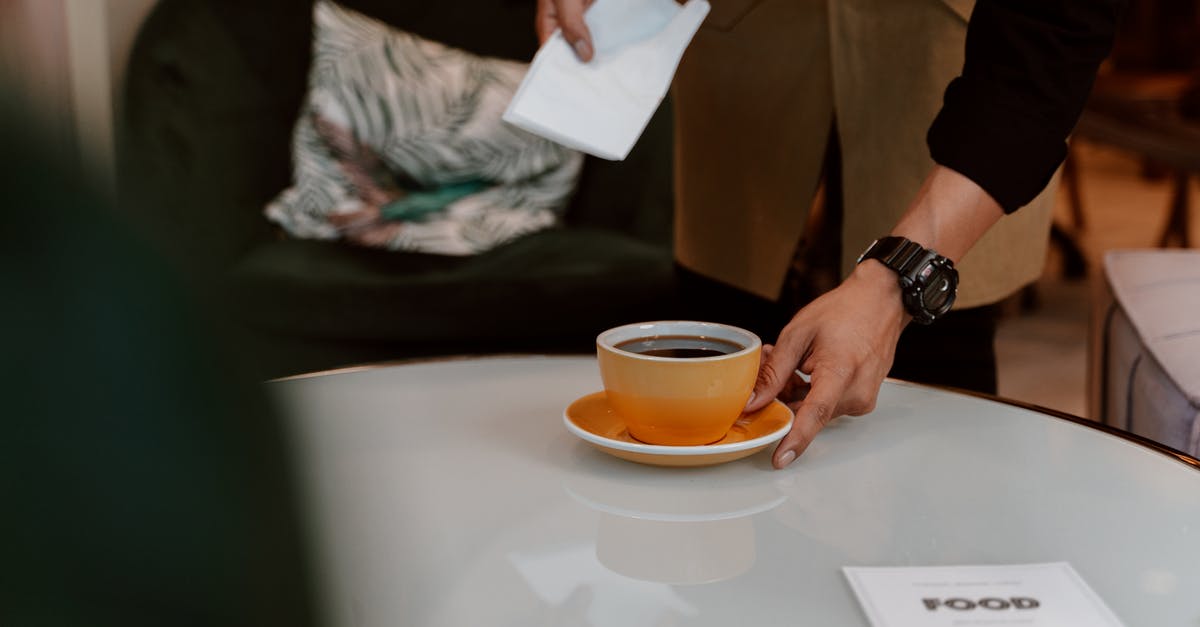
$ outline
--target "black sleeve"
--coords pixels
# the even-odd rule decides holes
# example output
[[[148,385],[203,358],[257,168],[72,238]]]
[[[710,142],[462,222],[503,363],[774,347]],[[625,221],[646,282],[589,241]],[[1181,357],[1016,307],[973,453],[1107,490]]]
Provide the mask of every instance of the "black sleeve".
[[[1110,52],[1124,0],[978,0],[969,22],[963,71],[947,88],[942,109],[929,129],[927,140],[933,160],[966,176],[983,187],[1009,214],[1029,202],[1044,188],[1066,155],[1066,139],[1076,123],[1093,84],[1097,68]]]

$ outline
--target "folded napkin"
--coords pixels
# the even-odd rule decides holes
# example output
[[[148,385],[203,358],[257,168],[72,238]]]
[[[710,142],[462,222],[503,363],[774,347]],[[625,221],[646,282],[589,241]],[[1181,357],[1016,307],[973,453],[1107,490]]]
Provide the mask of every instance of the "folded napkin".
[[[595,53],[592,62],[582,63],[559,31],[540,48],[503,117],[505,121],[568,147],[610,160],[624,160],[666,94],[684,51],[711,7],[706,0],[690,0],[682,7],[673,0],[596,0],[584,17],[592,35]]]

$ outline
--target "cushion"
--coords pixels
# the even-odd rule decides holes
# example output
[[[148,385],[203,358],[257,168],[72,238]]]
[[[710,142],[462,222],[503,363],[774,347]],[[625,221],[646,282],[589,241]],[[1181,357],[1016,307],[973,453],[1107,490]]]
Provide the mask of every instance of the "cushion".
[[[383,23],[324,0],[314,4],[314,47],[308,94],[296,124],[293,142],[294,184],[267,206],[266,215],[294,237],[345,241],[388,249],[454,255],[472,255],[556,223],[572,192],[583,160],[582,155],[503,123],[499,118],[525,72],[525,63],[479,57],[391,28]]]
[[[1200,251],[1135,250],[1109,252],[1105,259],[1105,272],[1116,303],[1106,320],[1104,330],[1105,354],[1104,421],[1193,455],[1200,454],[1200,358],[1200,316],[1195,312],[1200,311]]]
[[[230,284],[251,325],[276,334],[345,340],[368,340],[423,344],[502,341],[560,337],[590,337],[610,326],[632,320],[672,315],[673,263],[669,250],[602,229],[554,228],[535,233],[477,256],[459,257],[385,251],[311,240],[282,240],[260,246],[236,267]]]
[[[1150,355],[1156,360],[1190,402],[1200,407],[1200,344],[1200,250],[1143,250],[1139,251],[1112,251],[1105,256],[1105,269],[1116,300],[1128,316]]]

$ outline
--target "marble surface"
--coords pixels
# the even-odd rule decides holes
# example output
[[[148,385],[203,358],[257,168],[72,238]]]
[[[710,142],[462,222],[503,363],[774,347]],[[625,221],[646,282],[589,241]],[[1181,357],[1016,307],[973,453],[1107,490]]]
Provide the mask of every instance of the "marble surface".
[[[782,625],[861,626],[867,623],[841,573],[841,567],[1069,562],[1127,625],[1195,625],[1200,617],[1200,470],[1102,431],[1008,405],[900,383],[885,384],[876,410],[866,417],[838,419],[788,470],[771,470],[769,450],[721,466],[679,469],[643,466],[606,455],[569,434],[562,424],[563,407],[600,387],[595,360],[587,357],[516,357],[431,362],[344,372],[268,384],[292,417],[329,624],[351,626],[440,625]]]

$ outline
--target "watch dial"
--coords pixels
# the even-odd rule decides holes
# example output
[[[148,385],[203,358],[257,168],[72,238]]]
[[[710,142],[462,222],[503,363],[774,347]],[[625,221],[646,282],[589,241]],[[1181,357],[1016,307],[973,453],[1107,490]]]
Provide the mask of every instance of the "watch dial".
[[[934,275],[927,285],[922,294],[926,309],[933,312],[938,312],[951,303],[951,300],[954,294],[954,289],[945,273],[939,273]]]

